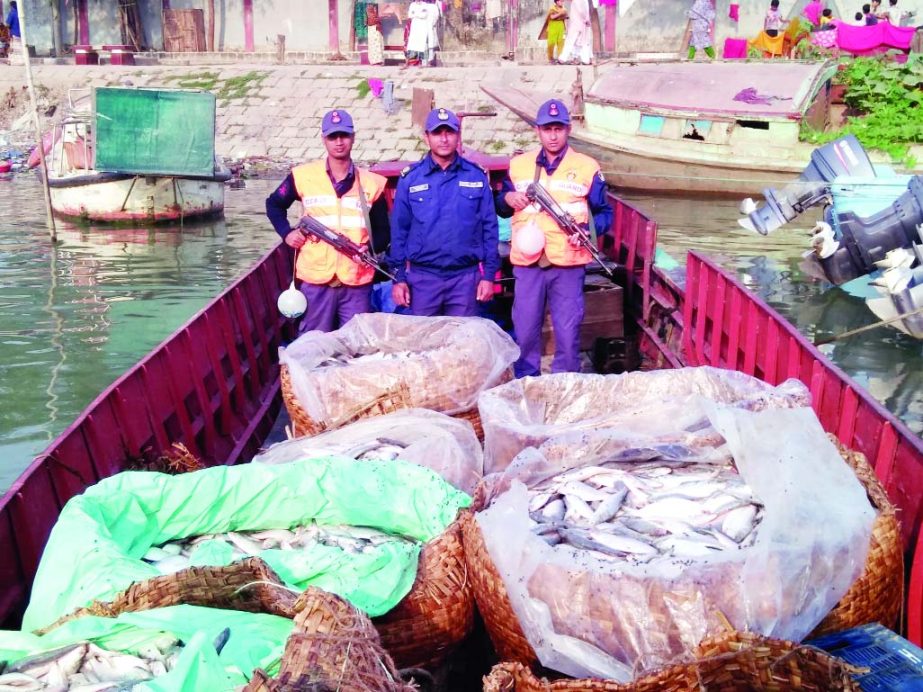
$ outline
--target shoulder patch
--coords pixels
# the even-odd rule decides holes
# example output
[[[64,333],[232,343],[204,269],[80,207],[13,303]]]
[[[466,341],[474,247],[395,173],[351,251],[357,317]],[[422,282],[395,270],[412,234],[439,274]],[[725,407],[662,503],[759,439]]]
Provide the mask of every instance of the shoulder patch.
[[[605,178],[603,173],[600,169],[597,174],[597,176],[600,182],[605,183]]]
[[[413,166],[409,165],[402,169],[400,173],[401,177],[405,176],[412,168],[412,167]]]

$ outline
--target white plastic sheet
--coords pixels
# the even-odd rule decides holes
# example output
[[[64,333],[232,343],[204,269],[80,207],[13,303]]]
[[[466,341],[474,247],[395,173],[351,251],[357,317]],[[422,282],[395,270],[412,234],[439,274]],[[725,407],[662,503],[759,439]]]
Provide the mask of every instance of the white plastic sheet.
[[[481,392],[505,380],[512,364],[519,356],[518,346],[494,323],[482,318],[422,317],[381,313],[355,315],[343,328],[330,333],[308,332],[280,351],[280,361],[288,366],[294,392],[299,402],[314,421],[331,423],[353,414],[356,408],[367,404],[403,384],[408,386],[412,406],[453,414],[473,409]]]
[[[738,629],[798,641],[811,631],[846,592],[864,566],[875,515],[862,486],[825,435],[811,408],[766,408],[757,412],[690,396],[683,411],[688,417],[705,416],[732,454],[738,470],[765,508],[752,546],[696,558],[663,557],[646,564],[603,560],[566,546],[551,547],[530,531],[527,487],[567,469],[606,461],[616,450],[658,443],[673,429],[679,409],[671,406],[663,417],[652,410],[633,418],[630,428],[581,433],[588,444],[580,458],[561,452],[567,448],[551,440],[542,449],[526,449],[505,472],[485,479],[492,488],[490,507],[476,515],[491,558],[502,576],[521,627],[543,665],[576,677],[598,676],[626,682],[644,672],[685,659],[703,638],[724,630],[719,611]]]
[[[740,372],[707,367],[607,375],[564,373],[519,379],[494,388],[481,396],[478,403],[485,434],[485,474],[502,471],[521,450],[569,432],[576,433],[604,428],[620,428],[642,432],[637,426],[648,426],[645,431],[663,433],[669,430],[682,430],[683,424],[664,428],[664,422],[677,422],[702,416],[688,407],[688,403],[702,397],[750,410],[777,407],[810,406],[810,393],[800,381],[789,380],[775,387]]]
[[[483,453],[472,426],[468,421],[423,409],[406,409],[380,416],[362,419],[346,426],[311,437],[304,437],[276,444],[254,457],[253,462],[271,464],[287,463],[307,458],[324,457],[334,455],[355,458],[378,440],[386,444],[396,442],[403,446],[395,458],[429,468],[439,474],[449,483],[470,495],[481,478],[483,470]]]

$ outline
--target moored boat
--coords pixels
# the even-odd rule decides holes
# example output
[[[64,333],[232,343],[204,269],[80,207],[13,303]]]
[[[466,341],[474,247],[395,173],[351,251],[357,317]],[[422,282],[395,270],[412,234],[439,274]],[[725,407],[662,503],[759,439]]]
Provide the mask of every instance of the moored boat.
[[[249,459],[267,437],[281,406],[277,348],[291,333],[291,324],[277,313],[274,299],[291,281],[291,258],[285,245],[268,253],[255,267],[104,392],[31,465],[0,500],[0,617],[13,623],[25,600],[48,535],[64,502],[98,480],[168,450],[173,442],[181,442],[196,456],[212,464],[230,464]],[[920,519],[923,444],[752,293],[704,257],[690,252],[684,288],[654,266],[657,224],[615,197],[615,226],[602,243],[607,254],[626,268],[620,282],[626,295],[626,322],[645,357],[646,368],[707,364],[746,372],[774,384],[793,376],[808,384],[821,422],[846,445],[866,453],[904,513],[906,546],[914,544]],[[919,637],[921,583],[910,594],[910,635]],[[923,564],[914,566],[917,580]]]
[[[585,122],[572,124],[572,145],[598,159],[609,183],[623,189],[727,195],[750,194],[797,176],[807,164],[815,146],[798,140],[802,123],[820,131],[827,125],[830,81],[837,68],[833,63],[808,63],[793,61],[764,62],[648,63],[622,65],[603,71],[584,96]],[[481,89],[529,123],[541,103],[553,94],[505,85],[487,85]]]
[[[160,223],[212,217],[224,213],[224,185],[231,177],[230,171],[214,154],[214,95],[207,92],[184,90],[100,88],[94,90],[93,112],[73,111],[54,131],[48,141],[48,179],[52,208],[57,215],[78,220],[115,223]],[[180,127],[175,120],[188,116],[185,126]]]

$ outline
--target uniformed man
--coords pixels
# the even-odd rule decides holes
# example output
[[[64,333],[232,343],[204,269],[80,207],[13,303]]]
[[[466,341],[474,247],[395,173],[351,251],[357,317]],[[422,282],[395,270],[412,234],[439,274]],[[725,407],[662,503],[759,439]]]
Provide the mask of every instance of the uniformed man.
[[[447,109],[437,108],[427,116],[424,138],[431,150],[421,161],[405,170],[398,183],[391,218],[391,243],[390,260],[398,276],[391,293],[396,304],[409,307],[412,315],[428,315],[476,316],[478,312],[477,301],[489,301],[493,294],[493,279],[499,267],[497,218],[487,174],[480,167],[457,154],[460,124],[456,115]]]
[[[542,349],[541,336],[546,308],[550,311],[555,339],[555,351],[551,372],[579,371],[579,332],[584,314],[583,290],[585,267],[592,259],[590,253],[564,232],[551,216],[529,202],[525,192],[531,183],[539,182],[560,205],[587,228],[592,215],[596,234],[604,234],[612,224],[613,212],[606,198],[606,186],[598,163],[591,157],[569,149],[570,116],[563,102],[553,99],[541,104],[536,117],[536,132],[541,145],[539,150],[524,153],[511,159],[509,174],[497,196],[497,213],[504,218],[511,216],[511,259],[515,281],[512,319],[521,355],[515,366],[516,376],[540,375]]]
[[[301,232],[290,227],[286,210],[299,199],[304,213],[361,245],[368,245],[370,241],[369,217],[372,228],[373,250],[385,250],[388,240],[388,212],[383,193],[387,181],[384,177],[354,165],[351,154],[355,136],[352,118],[345,110],[333,110],[324,115],[321,126],[321,137],[327,152],[326,158],[295,167],[282,183],[266,200],[266,212],[275,229],[289,246],[297,250],[295,274],[309,305],[299,328],[300,333],[313,330],[331,331],[345,324],[353,315],[369,311],[374,270],[340,253],[327,243],[312,238],[307,240]]]

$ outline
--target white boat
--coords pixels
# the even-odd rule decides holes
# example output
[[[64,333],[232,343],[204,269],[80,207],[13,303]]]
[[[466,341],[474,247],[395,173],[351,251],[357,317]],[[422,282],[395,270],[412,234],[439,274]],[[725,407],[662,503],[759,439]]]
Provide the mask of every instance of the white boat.
[[[125,137],[126,133],[112,133],[112,125],[103,132],[96,126],[101,116],[95,107],[91,112],[75,109],[54,131],[46,160],[52,208],[58,216],[86,221],[142,224],[190,220],[223,215],[225,184],[231,177],[230,171],[214,154],[214,120],[211,116],[210,166],[184,166],[185,150],[176,157],[179,163],[173,168],[154,158],[167,146],[158,140],[158,132],[148,133],[143,143],[133,147],[135,156],[113,165],[97,166],[99,148],[106,152],[107,138]],[[147,92],[174,94],[183,90],[143,90]],[[201,135],[196,145],[201,149],[208,149],[209,142],[201,143]],[[183,96],[194,93],[214,99],[209,93],[186,91]],[[141,90],[118,89],[109,91],[128,92]]]
[[[816,145],[798,141],[803,122],[821,131],[827,125],[830,85],[836,64],[782,60],[768,62],[684,62],[621,64],[603,71],[584,96],[584,122],[574,121],[570,138],[575,148],[598,158],[609,183],[623,189],[727,195],[760,193],[765,187],[784,184],[801,173]],[[482,90],[530,123],[538,107],[545,99],[561,95],[503,85],[486,85]]]

